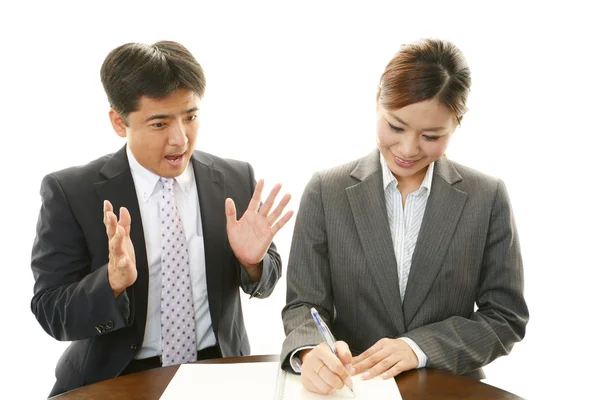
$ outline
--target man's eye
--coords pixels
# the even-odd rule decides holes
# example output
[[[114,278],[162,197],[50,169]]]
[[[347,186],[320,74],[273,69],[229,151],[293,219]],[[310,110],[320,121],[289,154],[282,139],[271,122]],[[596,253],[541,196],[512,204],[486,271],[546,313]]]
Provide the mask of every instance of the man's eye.
[[[159,122],[151,125],[155,128],[161,128],[167,125],[163,122]]]
[[[423,138],[427,141],[435,141],[439,139],[439,136],[431,136],[423,135]]]
[[[192,122],[192,121],[196,120],[197,116],[198,115],[192,115],[188,117],[187,120],[188,122]]]

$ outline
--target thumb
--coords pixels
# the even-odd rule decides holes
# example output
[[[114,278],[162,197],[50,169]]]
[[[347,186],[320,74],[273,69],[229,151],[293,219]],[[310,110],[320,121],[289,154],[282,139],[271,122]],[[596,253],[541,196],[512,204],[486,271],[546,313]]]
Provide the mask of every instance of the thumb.
[[[337,341],[335,344],[338,358],[339,358],[343,365],[348,369],[348,365],[349,366],[351,367],[352,363],[352,356],[351,352],[347,343],[343,341]]]
[[[237,222],[236,217],[236,209],[234,201],[230,198],[227,198],[225,202],[225,209],[226,219],[227,225],[232,225],[236,223]]]

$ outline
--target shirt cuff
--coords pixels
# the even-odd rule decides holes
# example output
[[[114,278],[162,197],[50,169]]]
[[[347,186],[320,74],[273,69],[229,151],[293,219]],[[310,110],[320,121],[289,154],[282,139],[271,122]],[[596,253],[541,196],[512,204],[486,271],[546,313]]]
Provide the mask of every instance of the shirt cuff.
[[[316,347],[314,346],[305,346],[297,349],[291,354],[290,359],[290,366],[292,367],[293,371],[299,374],[301,373],[301,361],[297,353],[303,350],[308,349],[312,349]]]
[[[402,340],[407,343],[414,352],[416,355],[418,360],[418,364],[417,368],[422,368],[426,366],[427,364],[428,359],[426,355],[416,343],[411,339],[407,337],[401,337],[398,339]]]

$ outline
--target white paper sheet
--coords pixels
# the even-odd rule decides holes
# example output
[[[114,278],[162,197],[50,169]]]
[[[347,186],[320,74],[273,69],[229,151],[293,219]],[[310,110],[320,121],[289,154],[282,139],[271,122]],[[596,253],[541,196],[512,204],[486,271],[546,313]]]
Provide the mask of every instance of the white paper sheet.
[[[215,364],[187,364],[181,365],[160,399],[164,400],[207,399],[228,399],[259,400],[272,399],[276,385],[277,373],[279,366],[279,362],[259,362],[255,363]]]
[[[295,400],[324,400],[345,399],[370,400],[375,399],[398,400],[402,399],[394,379],[383,380],[378,378],[364,381],[358,377],[353,377],[354,390],[356,397],[352,397],[349,389],[337,390],[326,396],[311,393],[302,386],[299,375],[280,372],[279,362],[262,362],[258,363],[210,364],[187,364],[181,365],[160,399],[164,400],[207,399],[220,399],[267,400],[272,399]],[[284,388],[283,396],[276,392],[278,378],[284,382],[280,382]]]

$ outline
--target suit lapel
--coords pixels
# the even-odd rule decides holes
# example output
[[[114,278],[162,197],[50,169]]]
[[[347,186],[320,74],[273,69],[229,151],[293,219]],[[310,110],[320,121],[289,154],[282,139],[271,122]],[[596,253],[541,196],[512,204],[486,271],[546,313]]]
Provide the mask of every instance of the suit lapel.
[[[120,207],[126,207],[131,215],[131,229],[130,236],[135,249],[136,265],[138,276],[135,283],[127,291],[129,297],[135,308],[135,323],[138,332],[144,332],[147,312],[148,282],[148,264],[141,216],[133,179],[127,157],[126,145],[111,156],[99,172],[107,179],[94,185],[101,201],[106,199],[112,203],[114,211],[118,218]]]
[[[218,337],[219,318],[221,307],[222,279],[223,254],[226,250],[226,236],[225,199],[225,177],[223,172],[213,167],[212,160],[199,151],[195,151],[192,158],[194,173],[198,192],[201,214],[203,237],[204,242],[207,288],[210,311],[214,333]]]
[[[375,151],[361,160],[351,175],[360,181],[355,185],[348,187],[346,191],[354,218],[358,233],[367,262],[367,267],[372,275],[381,295],[385,307],[388,311],[391,319],[398,330],[398,334],[404,333],[404,319],[400,294],[397,265],[388,221],[383,190],[383,182],[379,157],[379,152]]]
[[[435,164],[431,190],[413,256],[406,289],[405,300],[403,305],[406,327],[410,324],[416,313],[423,302],[439,272],[462,212],[468,194],[451,186],[462,179],[454,167],[446,158],[442,157]]]

